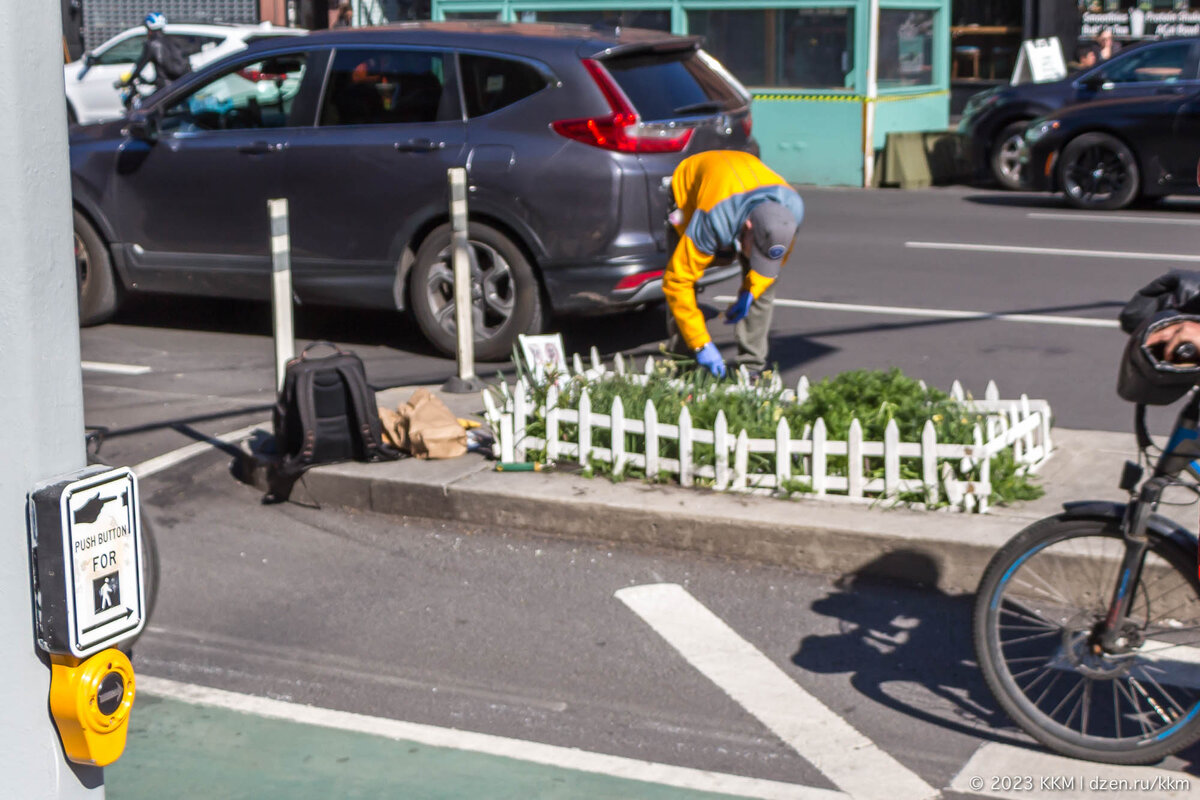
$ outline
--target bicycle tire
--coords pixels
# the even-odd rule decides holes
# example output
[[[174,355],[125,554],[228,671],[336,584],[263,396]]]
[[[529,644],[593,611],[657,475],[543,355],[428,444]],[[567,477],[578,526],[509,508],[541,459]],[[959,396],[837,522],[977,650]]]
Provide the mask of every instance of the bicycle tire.
[[[977,592],[973,617],[973,638],[979,666],[996,700],[1017,725],[1048,748],[1069,757],[1126,765],[1154,763],[1200,739],[1200,668],[1186,657],[1200,655],[1200,580],[1197,576],[1196,555],[1160,533],[1148,532],[1149,544],[1133,593],[1126,631],[1131,647],[1120,654],[1097,653],[1089,637],[1103,617],[1115,589],[1124,542],[1119,519],[1083,518],[1063,514],[1037,521],[1014,537],[990,561]],[[1065,674],[1068,685],[1055,689]]]

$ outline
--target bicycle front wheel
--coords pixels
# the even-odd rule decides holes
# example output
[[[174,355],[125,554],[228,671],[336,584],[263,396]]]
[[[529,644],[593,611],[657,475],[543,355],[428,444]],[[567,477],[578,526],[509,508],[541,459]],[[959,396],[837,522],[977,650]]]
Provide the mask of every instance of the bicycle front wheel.
[[[1121,630],[1120,647],[1105,650],[1099,640],[1117,583],[1126,546],[1118,520],[1059,516],[1039,521],[1017,535],[990,561],[977,593],[974,612],[974,641],[980,668],[997,701],[1022,729],[1051,749],[1068,756],[1118,764],[1154,763],[1200,739],[1200,590],[1195,553],[1152,533],[1139,576],[1131,589],[1132,605]]]

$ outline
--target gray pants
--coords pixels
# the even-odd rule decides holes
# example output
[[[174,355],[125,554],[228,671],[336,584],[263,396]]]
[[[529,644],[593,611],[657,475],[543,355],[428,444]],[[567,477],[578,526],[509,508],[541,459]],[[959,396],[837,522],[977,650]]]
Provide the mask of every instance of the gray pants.
[[[746,316],[733,327],[737,346],[736,367],[744,366],[752,373],[766,369],[769,346],[769,335],[772,318],[775,287],[774,282],[760,297],[753,301]],[[666,347],[669,352],[689,357],[693,355],[680,335],[669,305],[667,311],[667,328],[668,338]],[[725,325],[723,313],[708,321],[709,326]],[[710,326],[710,335],[713,330]]]

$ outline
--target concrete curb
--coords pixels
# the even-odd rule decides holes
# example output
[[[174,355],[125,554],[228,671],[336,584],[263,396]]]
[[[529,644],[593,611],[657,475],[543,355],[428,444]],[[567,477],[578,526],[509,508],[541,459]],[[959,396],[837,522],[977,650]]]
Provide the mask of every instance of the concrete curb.
[[[631,482],[619,483],[555,473],[496,473],[491,462],[474,453],[448,461],[403,460],[398,462],[330,464],[309,470],[292,495],[300,503],[309,495],[319,504],[381,513],[449,520],[476,526],[502,526],[570,539],[654,547],[828,573],[880,576],[937,587],[947,592],[974,591],[985,567],[998,548],[1033,521],[1054,514],[1069,500],[1125,500],[1115,485],[1123,461],[1137,452],[1130,434],[1055,429],[1056,453],[1041,475],[1046,497],[984,515],[880,508],[829,499],[784,500]],[[247,443],[235,469],[240,478],[265,490],[265,460]],[[466,416],[478,410],[478,396],[441,395],[457,415]],[[402,387],[379,393],[381,406],[406,399],[414,387]],[[1190,528],[1195,524],[1195,509],[1163,510]]]
[[[634,483],[613,484],[605,480],[546,473],[497,473],[483,456],[470,454],[450,461],[421,461],[414,459],[383,463],[349,463],[312,468],[294,491],[293,499],[384,514],[417,516],[483,526],[502,526],[570,539],[656,547],[820,572],[868,574],[937,586],[947,591],[972,591],[991,555],[1023,525],[1012,518],[969,517],[964,514],[881,509],[812,500],[790,501]],[[246,448],[238,476],[265,490],[265,471],[260,460]]]

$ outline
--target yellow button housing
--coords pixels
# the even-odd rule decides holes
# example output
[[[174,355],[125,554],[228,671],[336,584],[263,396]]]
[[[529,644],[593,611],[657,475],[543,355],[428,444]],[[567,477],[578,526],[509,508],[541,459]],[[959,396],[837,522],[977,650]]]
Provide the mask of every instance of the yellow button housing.
[[[76,763],[105,766],[116,761],[123,752],[127,737],[127,725],[135,694],[135,678],[132,665],[127,656],[118,649],[110,648],[81,661],[71,656],[51,655],[50,708],[61,738],[67,758]]]

